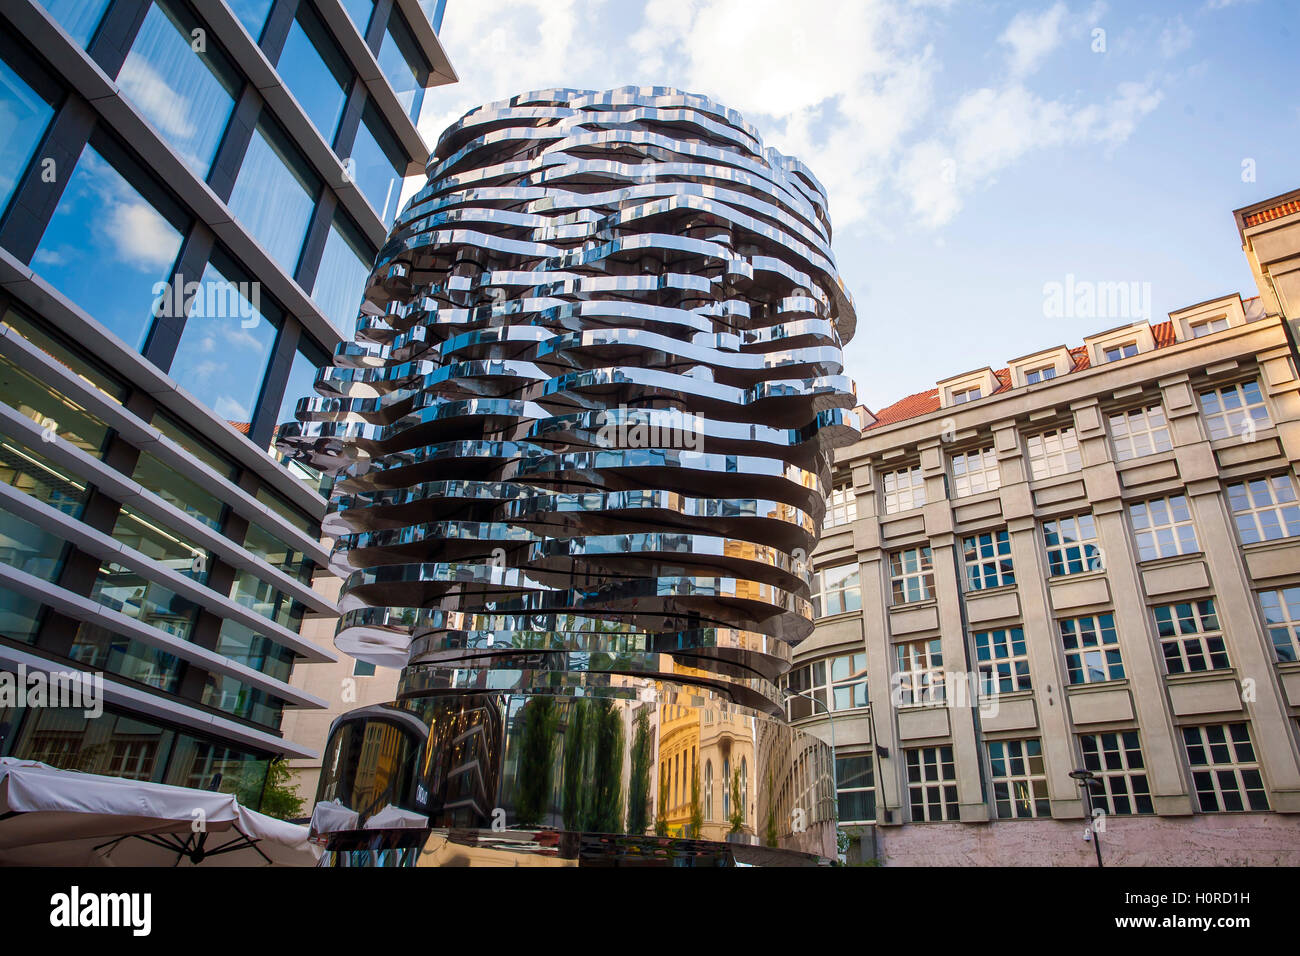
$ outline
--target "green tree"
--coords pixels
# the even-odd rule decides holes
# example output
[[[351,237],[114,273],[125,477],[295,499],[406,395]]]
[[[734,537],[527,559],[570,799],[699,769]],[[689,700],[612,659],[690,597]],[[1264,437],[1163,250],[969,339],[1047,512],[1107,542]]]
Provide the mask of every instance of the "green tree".
[[[739,766],[733,772],[731,783],[731,801],[732,807],[729,819],[730,825],[729,833],[734,834],[743,832],[745,816],[741,798],[741,780]]]
[[[643,835],[650,824],[649,815],[653,744],[647,710],[643,708],[637,715],[634,725],[634,731],[628,801],[628,833]]]
[[[773,777],[771,769],[769,767],[767,786],[767,798],[768,810],[766,818],[766,826],[765,839],[768,847],[778,847],[778,833],[777,829]]]
[[[583,812],[584,775],[588,737],[586,700],[574,700],[570,706],[570,718],[564,737],[562,796],[562,814],[564,829],[576,832],[582,828]]]
[[[559,712],[553,696],[532,697],[525,705],[517,718],[521,721],[519,775],[515,810],[517,822],[523,826],[537,826],[544,822],[550,807],[553,764]]]
[[[690,836],[695,839],[700,839],[703,825],[703,813],[700,795],[700,785],[698,775],[693,767],[691,791],[691,808],[690,825],[691,831]]]
[[[624,755],[624,729],[620,710],[614,701],[606,699],[596,703],[593,723],[591,764],[593,772],[582,829],[602,833],[623,832],[622,776]]]
[[[285,759],[280,757],[271,761],[267,768],[264,787],[261,796],[260,812],[278,819],[287,820],[299,818],[304,815],[304,798],[298,793],[296,784],[291,783],[292,773]]]

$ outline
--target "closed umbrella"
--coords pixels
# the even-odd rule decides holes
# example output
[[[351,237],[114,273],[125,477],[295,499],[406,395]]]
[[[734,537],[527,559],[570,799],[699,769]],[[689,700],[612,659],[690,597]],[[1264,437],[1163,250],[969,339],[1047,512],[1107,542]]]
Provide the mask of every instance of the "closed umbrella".
[[[242,806],[234,795],[58,769],[39,762],[0,757],[0,865],[178,866],[203,864],[221,866],[313,866],[319,853],[307,842],[307,827],[278,820]]]

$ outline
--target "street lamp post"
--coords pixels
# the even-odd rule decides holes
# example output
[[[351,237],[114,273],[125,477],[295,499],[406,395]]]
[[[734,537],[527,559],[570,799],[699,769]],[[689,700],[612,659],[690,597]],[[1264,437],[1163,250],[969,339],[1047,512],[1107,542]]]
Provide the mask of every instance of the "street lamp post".
[[[1092,771],[1085,769],[1075,769],[1070,772],[1070,777],[1076,780],[1083,789],[1086,809],[1088,816],[1088,831],[1092,838],[1099,868],[1103,867],[1102,857],[1100,845],[1100,832],[1096,826],[1092,796],[1092,787],[1096,780],[1095,775]]]

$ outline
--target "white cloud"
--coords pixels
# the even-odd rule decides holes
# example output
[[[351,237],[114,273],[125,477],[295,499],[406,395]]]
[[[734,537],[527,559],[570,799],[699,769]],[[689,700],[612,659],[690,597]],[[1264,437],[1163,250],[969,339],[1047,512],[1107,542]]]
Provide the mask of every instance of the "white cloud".
[[[1160,92],[1147,86],[1117,87],[1110,97],[1094,103],[1037,92],[1027,84],[1067,36],[1080,34],[1106,12],[1100,1],[1072,16],[1063,0],[1039,12],[1016,15],[998,38],[1007,52],[1009,75],[993,77],[973,90],[936,92],[945,64],[933,45],[952,0],[802,0],[794,17],[788,0],[651,0],[639,9],[626,0],[482,0],[449,6],[441,37],[462,80],[429,96],[421,126],[431,145],[443,128],[473,106],[552,86],[604,89],[627,85],[670,85],[710,96],[740,112],[761,131],[767,144],[801,158],[828,189],[836,226],[868,225],[889,233],[897,220],[940,227],[958,213],[965,195],[1032,151],[1079,143],[1115,147],[1159,100]]]
[[[951,220],[961,208],[963,195],[992,180],[999,171],[1011,166],[1033,150],[1092,144],[1112,149],[1130,136],[1141,118],[1155,109],[1164,95],[1148,83],[1127,83],[1119,85],[1115,97],[1105,104],[1074,107],[1059,100],[1045,100],[1019,84],[976,90],[962,97],[951,112],[942,139],[931,139],[913,146],[899,170],[898,185],[910,198],[912,209],[923,225],[938,227]]]
[[[1165,26],[1161,33],[1158,41],[1162,55],[1166,58],[1171,58],[1191,47],[1194,39],[1194,33],[1180,15],[1178,18]]]
[[[1062,40],[1062,29],[1069,11],[1064,2],[1058,2],[1040,14],[1024,10],[1016,15],[999,38],[1000,42],[1011,48],[1008,54],[1009,67],[1013,76],[1022,77],[1034,72],[1048,55],[1059,46]]]
[[[193,108],[188,98],[178,93],[143,57],[133,56],[127,59],[118,77],[118,84],[144,114],[170,139],[186,141],[195,135],[196,127],[190,118],[193,114]]]
[[[248,408],[229,396],[221,395],[213,404],[213,410],[220,417],[228,421],[241,422],[249,422],[251,416]]]
[[[118,201],[110,204],[101,226],[118,259],[138,269],[154,271],[171,265],[175,257],[177,241],[176,230],[151,206],[142,200],[134,199],[129,201]]]

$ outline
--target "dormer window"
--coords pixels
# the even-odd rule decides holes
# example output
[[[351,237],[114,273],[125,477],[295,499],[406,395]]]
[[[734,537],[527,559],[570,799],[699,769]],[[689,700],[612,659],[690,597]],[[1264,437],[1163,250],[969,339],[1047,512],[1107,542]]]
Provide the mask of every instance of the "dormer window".
[[[1220,316],[1187,323],[1191,338],[1197,338],[1225,330],[1229,327],[1229,319],[1225,316]]]
[[[950,407],[969,403],[994,394],[1003,384],[991,368],[985,368],[949,378],[937,383],[942,407]]]
[[[1169,313],[1174,326],[1176,340],[1180,342],[1192,340],[1244,325],[1251,319],[1246,310],[1246,304],[1235,294]]]
[[[1085,346],[1090,364],[1094,367],[1121,360],[1133,358],[1153,351],[1157,348],[1152,327],[1148,322],[1142,321],[1113,329],[1085,338]]]
[[[1135,356],[1138,354],[1139,349],[1136,340],[1104,346],[1103,353],[1105,362],[1110,362]]]
[[[1024,374],[1026,384],[1030,385],[1055,378],[1057,373],[1055,365],[1049,365],[1026,370]]]

